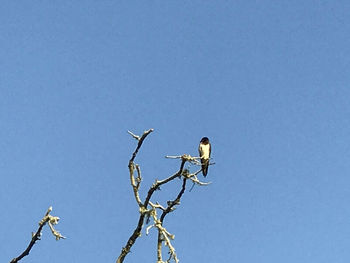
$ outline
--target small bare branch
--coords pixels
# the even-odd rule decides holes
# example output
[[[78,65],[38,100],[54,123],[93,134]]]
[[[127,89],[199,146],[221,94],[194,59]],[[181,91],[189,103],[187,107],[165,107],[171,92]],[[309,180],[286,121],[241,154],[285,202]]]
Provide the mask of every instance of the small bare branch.
[[[130,182],[133,189],[135,200],[136,198],[136,201],[140,207],[142,206],[142,202],[140,198],[139,193],[138,191],[140,186],[141,180],[141,174],[139,166],[134,164],[135,163],[130,163],[129,166]],[[134,173],[134,168],[135,166],[138,174],[138,175],[135,180]]]
[[[135,135],[135,134],[130,131],[127,131],[132,137],[139,141],[140,140],[140,136]]]
[[[162,258],[162,241],[164,241],[165,245],[169,247],[169,251],[170,257],[169,255],[168,263],[173,257],[176,263],[178,260],[175,250],[170,241],[168,237],[169,237],[174,240],[174,236],[167,232],[166,231],[165,233],[166,229],[162,227],[164,221],[165,216],[169,213],[173,211],[175,205],[179,205],[180,203],[181,198],[185,191],[187,178],[185,177],[184,176],[182,187],[180,191],[175,200],[167,202],[167,208],[163,210],[162,214],[159,220],[160,221],[160,225],[161,227],[158,227],[158,234],[157,251],[157,255],[158,261],[163,259]]]
[[[124,261],[125,256],[129,253],[131,248],[136,240],[141,234],[141,232],[145,216],[147,215],[147,205],[143,204],[139,196],[139,189],[142,178],[141,177],[141,171],[139,166],[134,163],[134,161],[140,148],[141,148],[142,144],[145,139],[150,133],[154,131],[153,129],[148,129],[150,130],[145,131],[141,137],[136,135],[129,131],[128,132],[132,137],[138,140],[138,144],[129,161],[129,170],[131,186],[132,186],[136,202],[138,203],[140,211],[140,215],[138,223],[133,233],[128,240],[126,246],[122,248],[121,254],[119,256],[116,262],[121,263]],[[138,174],[135,180],[134,172],[135,168]]]
[[[192,182],[201,186],[205,186],[211,184],[211,182],[203,182],[199,181],[199,178],[198,180],[197,175],[202,171],[201,169],[199,170],[194,173],[190,174],[191,173],[184,174],[184,178],[185,177],[191,180]]]
[[[189,163],[196,165],[202,165],[200,161],[201,159],[201,157],[193,157],[189,155],[176,156],[168,155],[170,156],[165,156],[165,158],[170,159],[181,159],[186,158]],[[211,162],[211,163],[208,164],[210,165],[215,165],[215,162]]]
[[[172,159],[180,159],[183,157],[181,156],[165,156],[165,158]]]
[[[150,129],[146,131],[145,131],[141,137],[135,135],[131,135],[135,138],[137,138],[138,142],[138,144],[134,152],[130,161],[128,162],[133,162],[136,157],[136,156],[138,152],[141,147],[144,140],[150,133],[154,131],[154,129]],[[131,133],[132,134],[130,131],[129,134]]]
[[[56,217],[49,215],[47,216],[49,217],[48,224],[53,235],[55,236],[56,240],[65,239],[65,237],[60,234],[59,231],[58,231],[52,226],[58,224],[59,218],[60,217]]]
[[[153,223],[152,225],[149,225],[146,229],[146,235],[150,234],[149,233],[149,230],[153,227],[154,227]]]
[[[148,129],[150,130],[145,131],[141,137],[136,135],[130,131],[127,132],[134,138],[138,140],[138,144],[130,160],[129,161],[129,166],[128,164],[129,169],[130,179],[131,185],[133,189],[134,194],[136,201],[140,207],[142,206],[142,202],[139,196],[139,192],[138,192],[142,178],[141,177],[141,171],[139,165],[135,164],[134,161],[139,150],[145,138],[152,132],[153,132],[153,129]],[[138,175],[137,176],[135,180],[134,174],[134,170],[136,169]]]
[[[162,185],[176,178],[181,176],[183,171],[184,166],[187,160],[185,159],[187,158],[182,158],[182,160],[179,171],[173,175],[163,180],[159,181],[157,180],[152,186],[149,190],[146,198],[144,204],[144,206],[148,206],[150,199],[154,191],[156,190]]]
[[[137,164],[136,163],[135,167],[137,171],[137,175],[138,174],[136,178],[136,185],[137,189],[139,189],[141,181],[142,181],[141,172],[140,166]]]
[[[170,239],[174,240],[175,236],[171,234],[160,224],[158,224],[157,227],[161,237],[161,241],[162,239],[167,247],[168,246],[170,255],[168,260],[167,261],[169,263],[172,257],[174,259],[176,263],[180,262],[179,261],[176,254],[175,249],[172,245]],[[160,252],[158,251],[157,253],[159,258],[159,254],[161,254],[161,250]],[[159,240],[158,243],[159,245]],[[158,236],[159,238],[159,235]],[[158,248],[159,250],[159,247]]]
[[[189,155],[185,154],[181,156],[165,156],[165,158],[172,159],[186,159],[186,161],[196,165],[201,165],[200,160],[202,158],[198,157],[193,157]]]
[[[162,258],[162,254],[161,250],[162,246],[162,242],[164,241],[165,245],[169,247],[170,258],[174,258],[175,261],[178,262],[174,247],[172,245],[170,239],[174,240],[175,236],[168,232],[166,228],[162,226],[162,222],[157,216],[157,211],[156,209],[161,207],[161,206],[153,204],[152,202],[148,203],[150,204],[152,208],[152,212],[151,213],[154,223],[153,225],[152,225],[147,228],[148,230],[153,227],[157,228],[158,232],[158,239],[157,248],[158,246],[157,253],[157,262],[163,262]],[[163,211],[163,215],[164,213],[166,211]],[[166,210],[168,209],[163,209]]]
[[[34,233],[32,233],[32,238],[28,246],[22,254],[17,257],[12,259],[9,263],[16,263],[29,254],[32,248],[38,239],[39,240],[40,240],[42,228],[44,227],[46,223],[48,223],[53,235],[55,236],[56,240],[63,239],[65,238],[57,231],[53,228],[53,225],[58,224],[59,218],[54,216],[50,215],[51,210],[52,212],[52,207],[50,206],[49,208],[42,219],[39,223],[39,227],[37,231]]]
[[[157,202],[158,203],[154,204],[151,202],[148,203],[150,204],[152,208],[157,208],[163,210],[161,211],[165,211],[167,209],[165,208]]]

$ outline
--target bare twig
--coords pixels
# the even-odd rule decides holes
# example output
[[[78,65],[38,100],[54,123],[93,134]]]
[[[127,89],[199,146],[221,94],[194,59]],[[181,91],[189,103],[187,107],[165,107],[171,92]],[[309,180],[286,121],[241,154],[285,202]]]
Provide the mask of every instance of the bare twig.
[[[211,182],[201,182],[197,177],[197,175],[203,170],[201,169],[197,171],[196,172],[191,174],[189,173],[185,175],[184,176],[192,181],[192,182],[201,186],[205,186],[211,184]]]
[[[136,200],[139,206],[140,212],[140,216],[136,228],[128,240],[125,247],[123,247],[121,253],[118,258],[116,262],[121,263],[124,261],[125,256],[129,253],[131,248],[136,240],[141,234],[142,227],[147,210],[141,200],[138,192],[140,185],[141,179],[141,175],[140,168],[134,164],[134,160],[136,157],[138,152],[141,147],[144,140],[154,129],[150,129],[145,131],[141,137],[136,135],[129,131],[128,132],[132,137],[138,140],[138,145],[133,153],[128,165],[129,169],[130,179],[134,194]],[[137,171],[138,175],[135,180],[134,173],[135,168]]]
[[[127,132],[134,138],[139,141],[140,139],[141,138],[130,131]]]
[[[162,241],[164,241],[165,245],[169,247],[169,252],[170,256],[168,260],[169,262],[172,257],[177,263],[178,259],[173,246],[172,246],[167,234],[166,234],[162,228],[158,227],[158,235],[157,250],[157,254],[158,262],[162,262]],[[168,205],[166,209],[163,209],[163,211],[159,220],[160,222],[160,226],[163,226],[164,219],[166,215],[174,210],[174,206],[180,204],[180,202],[181,198],[185,191],[187,178],[185,177],[184,176],[182,187],[180,191],[175,200],[171,201],[168,201]]]
[[[193,157],[189,155],[184,155],[180,156],[165,156],[165,158],[170,159],[181,159],[186,158],[186,161],[195,165],[201,165],[200,159],[202,158],[198,157]]]
[[[183,155],[183,156],[179,171],[173,175],[165,179],[160,181],[156,180],[156,181],[149,190],[144,203],[144,206],[147,207],[151,197],[154,191],[156,190],[162,185],[176,178],[181,176],[183,171],[184,166],[187,160],[186,157],[186,155]]]
[[[48,223],[52,233],[55,236],[56,240],[63,239],[65,239],[65,237],[61,235],[58,231],[54,229],[53,225],[57,224],[59,220],[59,217],[55,217],[49,214],[52,210],[52,206],[51,208],[50,206],[45,215],[39,223],[39,227],[37,231],[34,233],[32,233],[32,238],[28,246],[21,255],[11,260],[10,263],[16,263],[29,254],[32,248],[38,239],[39,240],[40,240],[42,228],[44,227],[46,223]]]
[[[136,201],[141,209],[142,205],[142,202],[139,196],[138,192],[142,178],[141,177],[141,171],[139,165],[135,164],[134,161],[139,150],[145,138],[152,132],[153,132],[153,129],[148,129],[150,130],[145,131],[141,137],[136,135],[129,131],[127,132],[134,138],[138,140],[138,144],[129,162],[128,169],[129,167],[130,180],[133,190]],[[134,172],[135,168],[138,174],[136,178],[134,176]]]
[[[134,194],[136,201],[140,207],[142,206],[142,202],[140,198],[138,190],[139,190],[140,184],[142,179],[141,178],[141,173],[139,165],[135,164],[133,162],[129,164],[129,169],[131,186],[132,186]],[[134,170],[136,169],[138,175],[135,179],[134,174]]]
[[[180,203],[181,198],[185,191],[187,178],[183,178],[182,188],[181,189],[175,200],[171,201],[168,201],[168,205],[166,209],[162,208],[163,212],[160,218],[161,223],[163,223],[165,216],[172,211],[173,211],[173,207],[176,205],[179,205]]]
[[[160,219],[158,219],[156,207],[157,208],[159,207],[150,202],[151,207],[152,205],[151,215],[154,221],[153,225],[148,227],[148,229],[152,227],[153,227],[157,228],[158,232],[158,237],[157,248],[158,246],[157,253],[157,263],[163,263],[162,256],[161,247],[162,249],[162,242],[164,241],[165,245],[169,247],[170,258],[174,258],[175,261],[178,262],[174,247],[172,245],[170,239],[174,240],[175,236],[168,232],[167,229],[162,226],[162,223]]]

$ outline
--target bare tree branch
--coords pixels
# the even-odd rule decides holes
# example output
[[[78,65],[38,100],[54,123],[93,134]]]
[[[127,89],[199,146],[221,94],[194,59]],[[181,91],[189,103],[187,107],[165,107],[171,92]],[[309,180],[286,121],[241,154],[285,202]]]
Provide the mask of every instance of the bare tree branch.
[[[133,190],[136,201],[141,209],[142,205],[143,206],[141,199],[140,199],[138,191],[140,186],[141,180],[141,171],[139,165],[135,164],[134,161],[138,152],[141,147],[144,140],[152,131],[153,133],[153,129],[148,129],[150,130],[145,131],[141,137],[136,135],[129,131],[127,132],[134,138],[138,140],[138,144],[129,162],[128,169],[129,167],[130,180]],[[134,174],[134,170],[136,169],[138,175],[135,179]]]
[[[163,229],[159,228],[158,229],[158,233],[157,252],[157,259],[158,263],[163,262],[162,257],[162,244],[163,240],[165,243],[169,248],[169,252],[170,256],[168,260],[169,262],[171,258],[174,258],[175,262],[178,262],[177,256],[175,252],[175,250],[171,244],[169,239],[167,238],[167,234],[164,234],[164,233]],[[159,220],[161,226],[163,226],[163,222],[166,215],[171,212],[174,211],[174,207],[175,205],[179,205],[180,203],[181,198],[185,191],[187,178],[185,177],[184,176],[182,187],[180,191],[175,200],[166,202],[168,205],[166,209],[162,209],[163,211]]]
[[[160,181],[156,180],[156,181],[149,190],[146,198],[144,204],[144,205],[146,208],[152,195],[154,191],[158,189],[160,186],[176,178],[181,176],[183,171],[184,166],[187,160],[186,157],[186,155],[183,155],[183,156],[179,171],[177,172],[173,175],[165,179]]]
[[[139,195],[139,190],[142,178],[141,175],[141,170],[138,164],[133,163],[136,157],[138,152],[141,147],[144,140],[154,130],[152,129],[144,132],[142,136],[138,136],[128,130],[128,133],[139,142],[129,161],[129,166],[130,181],[133,191],[135,199],[139,207],[140,216],[136,227],[132,234],[127,241],[126,246],[122,248],[121,252],[116,262],[119,263],[123,263],[123,261],[138,237],[141,236],[141,232],[145,217],[153,217],[154,224],[147,227],[146,230],[146,235],[152,227],[156,227],[158,231],[157,256],[158,263],[163,263],[162,258],[162,241],[169,249],[170,256],[167,262],[168,262],[173,258],[178,263],[178,259],[170,240],[174,239],[174,235],[170,234],[163,226],[163,222],[166,215],[174,210],[176,205],[180,205],[180,200],[185,191],[186,183],[188,179],[199,185],[207,185],[207,183],[200,182],[196,175],[202,170],[200,170],[193,174],[190,174],[188,169],[184,169],[185,163],[188,162],[196,165],[200,165],[200,157],[193,157],[185,154],[181,156],[167,156],[167,158],[177,159],[181,159],[180,169],[174,174],[162,180],[156,180],[150,188],[143,203]],[[175,200],[167,202],[167,207],[165,208],[158,203],[154,204],[150,201],[153,193],[163,185],[179,177],[183,177],[183,182],[182,187]],[[161,217],[158,220],[157,213],[157,208],[162,211]],[[133,175],[136,169],[137,176]]]
[[[159,189],[160,186],[182,175],[183,169],[185,163],[188,159],[187,155],[183,155],[183,156],[179,171],[173,175],[165,179],[160,181],[156,180],[156,182],[151,186],[143,203],[139,197],[139,193],[138,192],[140,184],[141,178],[140,168],[137,167],[134,162],[138,152],[141,147],[144,140],[154,129],[149,129],[151,130],[145,131],[141,137],[129,132],[133,138],[138,139],[138,144],[130,160],[128,165],[129,169],[130,177],[131,184],[133,189],[135,198],[139,206],[140,215],[137,226],[132,234],[128,240],[125,247],[123,247],[121,253],[118,258],[116,262],[121,263],[124,261],[125,256],[129,253],[131,248],[135,242],[137,238],[141,235],[141,232],[145,216],[151,212],[147,209],[151,198],[155,190]],[[137,184],[134,175],[134,170],[136,169],[138,173],[138,182]]]
[[[142,145],[142,144],[144,140],[150,133],[154,131],[154,129],[150,129],[146,131],[145,131],[142,136],[140,139],[140,137],[135,135],[129,131],[129,134],[133,134],[131,135],[138,140],[138,144],[137,147],[134,152],[131,159],[130,159],[129,163],[134,161],[134,159],[135,159],[138,152],[138,151]]]
[[[183,178],[183,181],[181,190],[177,196],[175,200],[171,201],[168,201],[168,205],[166,209],[163,209],[163,212],[160,218],[161,223],[163,223],[164,219],[166,215],[174,210],[174,206],[177,205],[181,204],[180,203],[181,198],[185,191],[187,178]]]
[[[40,240],[42,228],[48,223],[51,231],[54,236],[55,236],[56,240],[63,239],[65,239],[65,237],[61,235],[58,231],[54,229],[53,225],[54,225],[58,224],[59,218],[54,216],[50,215],[51,210],[52,212],[52,206],[51,208],[50,206],[45,215],[39,223],[39,227],[37,231],[34,233],[32,233],[32,238],[28,246],[21,255],[11,260],[10,263],[16,263],[29,254],[32,248],[38,239],[39,240]]]
[[[138,140],[138,144],[129,161],[129,166],[130,179],[134,194],[136,200],[139,206],[140,211],[140,215],[136,229],[134,231],[128,240],[125,247],[123,247],[121,253],[118,258],[116,262],[121,263],[124,261],[125,256],[129,253],[131,248],[136,240],[141,234],[142,227],[146,213],[147,209],[146,210],[147,205],[145,206],[140,199],[138,191],[140,186],[141,179],[141,175],[140,168],[133,163],[136,157],[138,152],[141,147],[144,140],[154,129],[150,129],[145,131],[141,137],[136,135],[129,131],[128,133],[134,138]],[[138,175],[136,180],[134,174],[136,168]]]

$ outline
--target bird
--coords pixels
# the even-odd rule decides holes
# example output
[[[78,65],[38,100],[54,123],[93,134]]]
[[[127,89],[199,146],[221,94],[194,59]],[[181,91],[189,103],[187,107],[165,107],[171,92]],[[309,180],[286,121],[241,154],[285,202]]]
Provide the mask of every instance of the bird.
[[[206,177],[208,172],[209,163],[211,152],[211,145],[208,138],[207,137],[203,137],[200,142],[198,150],[199,151],[199,155],[201,159],[202,169],[202,173],[204,177]]]

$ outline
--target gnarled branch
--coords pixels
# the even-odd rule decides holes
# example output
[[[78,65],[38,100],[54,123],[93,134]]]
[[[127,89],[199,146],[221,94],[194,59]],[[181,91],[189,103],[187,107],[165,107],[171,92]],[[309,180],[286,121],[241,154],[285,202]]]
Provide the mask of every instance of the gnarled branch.
[[[65,239],[65,237],[61,235],[58,231],[54,229],[53,225],[54,225],[58,224],[59,218],[54,216],[50,215],[51,210],[52,212],[52,206],[51,208],[50,206],[45,215],[39,223],[39,227],[37,231],[34,233],[32,233],[32,238],[28,246],[22,253],[22,254],[17,257],[12,259],[9,263],[16,263],[22,259],[23,257],[27,256],[38,239],[39,240],[40,240],[42,228],[48,223],[51,231],[54,236],[55,236],[56,240],[63,239]]]
[[[177,262],[178,261],[175,250],[170,241],[170,239],[174,239],[174,235],[171,235],[163,226],[164,219],[167,214],[174,210],[174,206],[179,204],[181,198],[185,191],[186,183],[188,179],[200,185],[204,185],[206,184],[199,181],[196,176],[201,170],[193,174],[189,173],[188,169],[184,169],[185,163],[187,162],[198,165],[200,164],[199,157],[193,157],[185,154],[181,156],[170,156],[167,158],[181,159],[180,169],[174,174],[162,180],[156,180],[150,188],[143,202],[142,201],[139,194],[139,190],[142,178],[141,177],[141,170],[139,165],[134,163],[134,161],[141,146],[146,137],[154,130],[151,129],[144,132],[142,136],[139,136],[129,131],[128,132],[132,137],[138,141],[138,145],[133,153],[128,165],[129,169],[130,181],[133,191],[135,199],[139,207],[140,214],[137,225],[132,234],[127,241],[126,246],[122,248],[121,252],[116,262],[118,263],[122,263],[136,240],[141,234],[142,229],[145,217],[152,217],[154,222],[152,226],[147,227],[146,232],[148,234],[150,228],[155,227],[158,229],[158,246],[157,253],[158,263],[163,262],[162,259],[161,252],[162,242],[164,241],[165,245],[169,247],[170,257],[168,261],[172,258]],[[169,201],[167,207],[165,208],[157,203],[155,205],[150,201],[153,193],[163,185],[179,177],[183,177],[183,183],[180,191],[175,200]],[[163,212],[158,220],[156,209],[159,209]],[[134,175],[136,169],[137,176]]]

